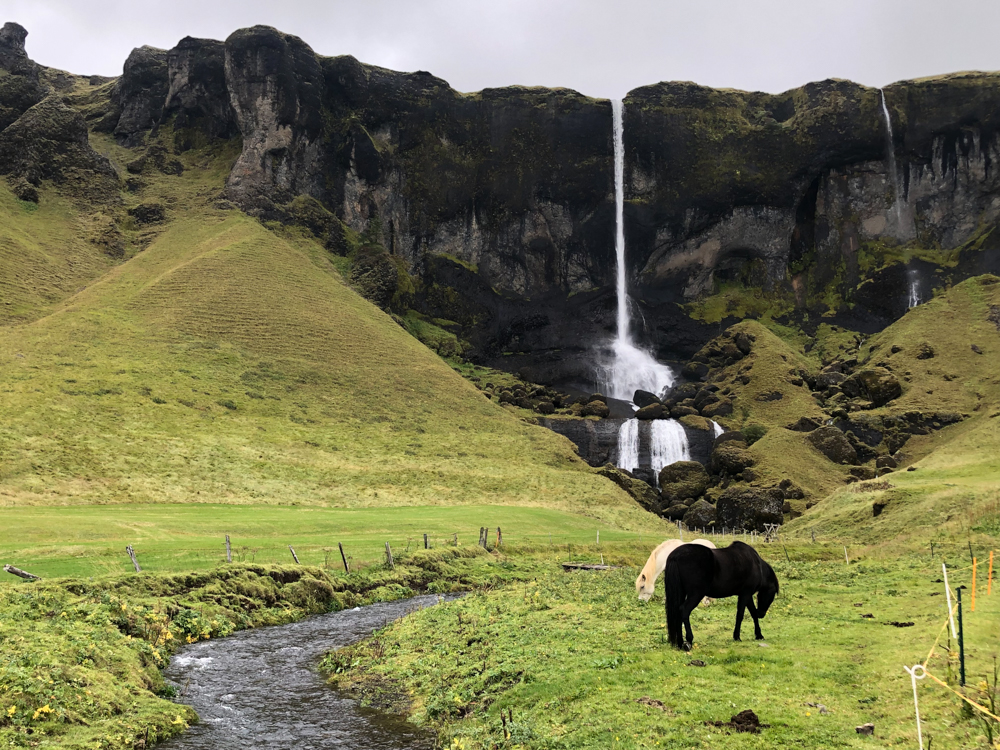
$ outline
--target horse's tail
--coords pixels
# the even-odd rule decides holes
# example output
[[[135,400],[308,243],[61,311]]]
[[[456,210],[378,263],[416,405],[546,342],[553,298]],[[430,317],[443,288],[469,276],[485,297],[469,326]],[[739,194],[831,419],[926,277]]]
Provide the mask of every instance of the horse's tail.
[[[667,630],[668,641],[672,644],[679,645],[683,642],[681,608],[684,598],[680,567],[676,560],[668,558],[664,576],[665,584],[665,591]]]

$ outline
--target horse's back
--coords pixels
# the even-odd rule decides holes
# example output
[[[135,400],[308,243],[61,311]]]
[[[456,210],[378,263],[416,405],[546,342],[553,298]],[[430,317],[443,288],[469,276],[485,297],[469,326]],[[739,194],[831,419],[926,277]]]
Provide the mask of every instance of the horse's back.
[[[716,545],[709,540],[705,539],[695,539],[690,543],[703,546],[710,549],[716,549]]]

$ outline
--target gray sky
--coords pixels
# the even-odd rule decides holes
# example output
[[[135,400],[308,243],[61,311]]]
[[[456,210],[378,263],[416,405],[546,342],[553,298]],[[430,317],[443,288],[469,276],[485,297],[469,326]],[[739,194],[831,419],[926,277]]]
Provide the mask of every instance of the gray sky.
[[[691,80],[710,86],[779,92],[815,80],[839,76],[877,87],[902,79],[970,69],[1000,70],[1000,49],[994,40],[1000,24],[1000,1],[972,0],[954,4],[939,0],[577,0],[213,0],[0,0],[0,21],[15,20],[28,29],[28,54],[40,63],[82,74],[118,75],[131,48],[145,44],[169,49],[185,35],[224,39],[237,28],[264,23],[301,37],[317,52],[327,55],[351,54],[363,61],[403,71],[428,70],[462,91],[515,84],[571,87],[593,96],[619,97],[634,87],[664,80]]]

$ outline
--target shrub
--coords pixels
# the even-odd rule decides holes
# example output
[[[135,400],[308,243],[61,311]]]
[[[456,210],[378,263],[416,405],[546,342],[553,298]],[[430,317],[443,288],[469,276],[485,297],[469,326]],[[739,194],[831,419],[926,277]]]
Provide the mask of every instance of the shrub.
[[[763,437],[768,431],[765,426],[757,424],[752,424],[744,427],[741,430],[746,440],[748,446],[752,445]]]

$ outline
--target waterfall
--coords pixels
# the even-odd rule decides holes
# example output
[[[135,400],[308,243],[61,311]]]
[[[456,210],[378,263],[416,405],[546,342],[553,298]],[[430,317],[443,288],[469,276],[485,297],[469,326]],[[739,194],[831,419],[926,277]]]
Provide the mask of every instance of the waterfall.
[[[896,165],[894,143],[891,119],[884,92],[880,87],[881,106],[885,124],[887,144],[888,172],[893,186],[893,207],[896,219],[896,229],[900,232],[902,223],[900,202],[902,197]]]
[[[617,333],[612,345],[611,357],[603,363],[598,374],[599,385],[604,393],[613,398],[630,401],[635,391],[641,389],[660,395],[674,382],[673,374],[669,367],[656,361],[650,353],[639,348],[632,339],[630,331],[630,318],[625,253],[624,220],[624,164],[623,103],[615,99],[613,106],[616,230],[615,242],[617,271],[616,282],[617,306]]]
[[[639,419],[629,419],[624,421],[619,429],[618,438],[618,455],[617,466],[628,471],[634,470],[639,464]]]
[[[920,296],[920,281],[919,272],[914,267],[907,270],[908,287],[909,291],[908,298],[908,309],[911,309],[923,303]]]
[[[691,457],[687,437],[682,425],[677,420],[656,420],[651,423],[650,466],[658,478],[660,469],[678,461],[690,461]]]
[[[713,437],[716,438],[723,434],[725,430],[722,426],[713,420],[711,421],[713,428]]]
[[[660,363],[648,352],[638,347],[631,337],[624,236],[624,170],[623,103],[615,99],[613,106],[614,166],[616,233],[615,237],[616,265],[617,326],[616,337],[612,345],[611,358],[602,364],[598,377],[600,386],[605,394],[617,399],[631,401],[636,390],[645,390],[660,396],[674,383],[673,373],[669,367]],[[681,460],[691,460],[686,433],[682,425],[675,420],[655,420],[650,423],[649,444],[650,467],[657,476],[662,467]],[[618,467],[631,471],[639,467],[640,445],[639,419],[628,419],[621,424],[618,436]]]

